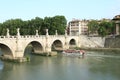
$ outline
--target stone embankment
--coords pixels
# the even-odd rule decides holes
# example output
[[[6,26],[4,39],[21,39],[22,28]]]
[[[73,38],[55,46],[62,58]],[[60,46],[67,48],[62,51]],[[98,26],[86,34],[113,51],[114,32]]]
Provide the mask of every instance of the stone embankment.
[[[81,42],[81,47],[84,48],[108,48],[109,50],[109,48],[113,49],[116,48],[120,48],[120,34],[119,36],[113,37],[103,37],[105,38],[99,37],[93,37],[85,36],[81,36],[80,40],[81,38],[80,42],[81,40],[80,44]]]
[[[103,48],[104,47],[105,39],[106,38],[98,37],[91,37],[83,35],[82,37],[81,35],[80,41],[81,47],[82,47],[85,48],[83,47],[88,48]]]
[[[2,56],[1,54],[0,58],[1,60],[13,62],[26,62],[30,61],[30,58],[28,57],[18,57],[16,58],[8,56]]]
[[[92,50],[97,51],[120,51],[120,36],[112,37],[108,37],[104,38],[100,37],[94,37],[82,36],[81,39],[81,47],[77,49],[91,50],[94,51]]]
[[[120,48],[120,36],[115,36],[117,37],[112,37],[106,38],[105,43],[105,47],[108,48]]]
[[[81,49],[89,51],[109,51],[120,52],[120,48],[78,48],[76,49]]]

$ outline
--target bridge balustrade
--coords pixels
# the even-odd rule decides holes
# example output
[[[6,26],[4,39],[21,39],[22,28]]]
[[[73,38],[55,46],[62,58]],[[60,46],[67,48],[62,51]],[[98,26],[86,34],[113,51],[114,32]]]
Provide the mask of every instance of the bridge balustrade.
[[[17,38],[17,36],[8,36],[10,37],[6,36],[0,36],[0,38],[5,38],[3,39],[8,38]]]
[[[10,37],[6,36],[0,36],[0,38],[5,38],[3,39],[8,38],[18,38],[16,37],[23,38],[45,38],[47,36],[45,35],[22,35],[20,36],[8,36]],[[64,37],[66,35],[48,35],[53,38],[60,37]]]
[[[20,38],[45,38],[47,36],[43,35],[36,35],[38,36],[34,35],[23,35],[25,36],[20,36]]]
[[[58,36],[54,35],[48,35],[53,38],[58,37],[64,37],[64,35],[56,35]]]

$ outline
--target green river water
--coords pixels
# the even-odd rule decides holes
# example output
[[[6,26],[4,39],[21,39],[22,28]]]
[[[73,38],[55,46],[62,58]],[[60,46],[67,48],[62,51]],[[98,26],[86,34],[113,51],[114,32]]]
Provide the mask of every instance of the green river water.
[[[49,57],[47,57],[35,55],[28,55],[31,57],[31,61],[30,62],[20,63],[7,62],[3,61],[0,60],[0,80],[120,80],[120,53],[112,52],[100,52],[86,51],[86,55],[83,57],[78,57],[80,58],[73,56],[62,56],[59,52],[57,56]]]

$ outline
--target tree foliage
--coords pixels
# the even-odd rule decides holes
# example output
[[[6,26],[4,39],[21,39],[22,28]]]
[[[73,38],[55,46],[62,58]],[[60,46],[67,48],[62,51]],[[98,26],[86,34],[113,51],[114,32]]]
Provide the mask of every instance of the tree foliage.
[[[58,34],[64,34],[64,30],[66,27],[67,22],[65,17],[63,16],[55,16],[53,17],[46,17],[43,19],[39,17],[35,17],[35,18],[30,20],[24,21],[20,19],[11,19],[6,21],[2,23],[0,23],[0,35],[6,35],[6,29],[8,28],[10,32],[10,35],[15,35],[17,34],[17,30],[15,29],[20,28],[20,34],[23,35],[35,35],[36,32],[34,31],[38,30],[40,35],[45,34],[45,29],[48,29],[49,30],[49,34],[53,35],[55,34],[55,30],[58,30]]]
[[[94,20],[90,21],[88,24],[88,28],[89,34],[96,34],[97,31],[99,27],[98,21]]]
[[[98,34],[103,37],[107,35],[114,34],[115,31],[115,25],[113,21],[106,21],[106,20],[101,20],[101,21],[93,20],[88,23],[88,29],[89,29],[89,32],[90,34],[94,34],[95,33]],[[97,33],[96,32],[97,32]]]
[[[104,36],[112,34],[114,34],[114,29],[115,31],[114,24],[113,22],[108,22],[103,20],[99,25],[100,25],[100,28],[98,30],[99,35]]]

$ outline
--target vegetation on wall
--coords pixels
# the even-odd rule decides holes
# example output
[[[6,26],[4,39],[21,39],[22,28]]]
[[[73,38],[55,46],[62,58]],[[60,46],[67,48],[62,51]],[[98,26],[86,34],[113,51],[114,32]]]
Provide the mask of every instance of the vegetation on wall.
[[[113,21],[109,20],[110,21],[106,20],[100,20],[102,21],[95,20],[91,20],[90,22],[89,20],[88,27],[89,34],[96,34],[103,37],[107,35],[115,34],[115,23]]]

